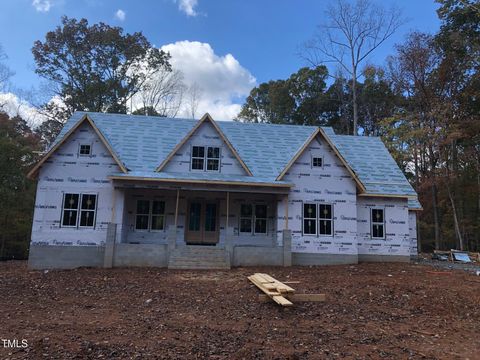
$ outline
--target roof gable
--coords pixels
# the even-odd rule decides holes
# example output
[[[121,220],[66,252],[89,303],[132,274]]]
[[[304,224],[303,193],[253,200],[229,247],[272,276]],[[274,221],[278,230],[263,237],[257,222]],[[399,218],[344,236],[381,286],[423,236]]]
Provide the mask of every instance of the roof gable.
[[[40,160],[30,171],[27,175],[28,178],[34,178],[41,166],[69,139],[80,126],[86,122],[93,128],[96,134],[106,148],[123,173],[129,172],[114,150],[112,146],[108,140],[105,136],[102,131],[100,131],[96,125],[88,115],[84,113],[80,119],[75,122],[67,129],[62,129],[63,134],[60,134],[44,156]]]
[[[292,166],[295,162],[304,152],[307,148],[317,136],[321,136],[327,143],[329,147],[333,150],[335,154],[341,162],[345,167],[354,180],[356,184],[361,191],[365,191],[365,188],[348,163],[338,151],[329,139],[322,130],[321,128],[317,128],[317,131],[311,134],[311,135],[303,145],[296,153],[282,171],[277,178],[277,180],[281,180],[287,172]]]
[[[206,122],[208,122],[213,125],[213,126],[221,138],[238,161],[245,171],[249,176],[253,176],[252,172],[251,172],[229,140],[224,134],[220,128],[207,112],[195,125],[178,144],[174,147],[167,157],[162,161],[155,171],[158,172],[162,171],[175,154],[193,135],[200,127],[200,126]]]

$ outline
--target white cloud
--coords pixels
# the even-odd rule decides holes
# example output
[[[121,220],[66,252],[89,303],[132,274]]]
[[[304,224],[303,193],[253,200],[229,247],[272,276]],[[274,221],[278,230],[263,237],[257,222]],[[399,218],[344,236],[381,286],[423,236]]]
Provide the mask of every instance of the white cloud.
[[[119,20],[120,21],[124,21],[126,17],[126,12],[121,9],[118,9],[115,13],[115,18]]]
[[[41,114],[29,103],[25,100],[21,99],[16,95],[10,92],[6,93],[0,93],[0,110],[4,111],[11,117],[17,116],[21,116],[27,123],[31,127],[35,127],[41,124],[41,123],[47,119]]]
[[[209,112],[215,119],[234,119],[240,110],[241,106],[238,102],[243,100],[256,84],[256,80],[251,73],[240,64],[231,53],[223,56],[216,55],[210,44],[193,41],[180,41],[172,44],[165,45],[161,49],[170,53],[172,57],[170,61],[173,68],[179,70],[183,73],[185,85],[190,87],[196,84],[201,90],[201,96],[196,117],[202,116],[205,112]],[[188,116],[188,110],[184,108],[180,116]]]
[[[196,8],[198,4],[198,0],[178,0],[178,4],[179,10],[183,12],[188,16],[194,17],[198,15],[199,13],[194,9]]]
[[[32,2],[32,6],[34,7],[36,11],[41,12],[48,12],[52,6],[52,1],[50,0],[33,0]]]

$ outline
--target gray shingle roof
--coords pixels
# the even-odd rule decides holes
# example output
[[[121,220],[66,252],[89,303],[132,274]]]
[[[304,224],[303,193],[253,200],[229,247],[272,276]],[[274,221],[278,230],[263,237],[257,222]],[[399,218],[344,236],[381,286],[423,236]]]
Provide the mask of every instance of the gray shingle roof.
[[[155,173],[155,170],[195,125],[199,120],[113,114],[76,112],[67,122],[54,143],[58,142],[86,113],[105,137],[118,157],[129,170],[129,176],[160,178],[219,180],[271,183],[281,184],[276,179],[292,158],[305,144],[318,128],[314,126],[304,126],[244,123],[228,121],[216,121],[216,123],[253,174],[253,177],[245,176],[228,176],[216,173],[167,174],[163,172]],[[407,195],[413,198],[408,204],[419,209],[420,205],[414,198],[416,193],[384,145],[380,138],[374,137],[335,135],[333,128],[323,127],[323,131],[329,138],[365,187],[368,194],[387,195]]]

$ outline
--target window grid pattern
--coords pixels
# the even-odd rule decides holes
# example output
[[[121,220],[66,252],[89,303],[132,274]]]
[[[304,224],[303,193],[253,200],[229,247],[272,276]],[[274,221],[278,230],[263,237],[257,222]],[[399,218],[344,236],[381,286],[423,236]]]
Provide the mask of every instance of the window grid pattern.
[[[373,238],[380,239],[384,239],[385,237],[385,228],[384,209],[371,209],[371,237]]]
[[[220,171],[220,147],[202,146],[192,146],[191,157],[191,170]]]
[[[323,158],[321,157],[312,157],[312,167],[321,167],[319,168],[323,167]]]
[[[65,193],[64,195],[61,224],[62,227],[81,228],[93,228],[95,224],[96,209],[97,203],[97,194],[92,194]]]
[[[135,230],[144,231],[163,231],[165,228],[165,201],[152,200],[154,201],[139,199],[137,202],[135,220]]]
[[[87,156],[91,154],[91,145],[89,144],[81,144],[79,150],[79,154],[83,156]]]

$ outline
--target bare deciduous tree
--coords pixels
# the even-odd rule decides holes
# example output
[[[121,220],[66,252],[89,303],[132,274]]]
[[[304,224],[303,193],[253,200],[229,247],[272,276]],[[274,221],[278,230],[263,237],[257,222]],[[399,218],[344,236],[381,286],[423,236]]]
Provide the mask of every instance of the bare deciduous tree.
[[[314,65],[329,63],[336,63],[352,77],[353,133],[357,135],[358,127],[357,82],[359,75],[359,66],[369,55],[390,37],[405,21],[399,9],[395,7],[387,10],[373,3],[369,0],[357,0],[354,4],[346,0],[337,0],[334,5],[327,8],[326,15],[326,22],[320,25],[314,37],[304,45],[303,54],[306,59]]]
[[[199,85],[195,82],[189,88],[187,93],[186,102],[186,111],[188,115],[189,116],[193,119],[196,119],[195,118],[199,103],[202,97],[203,91]]]
[[[160,71],[151,79],[147,81],[142,90],[138,95],[138,99],[142,106],[142,110],[145,111],[145,115],[153,115],[148,113],[150,111],[154,112],[160,116],[171,117],[176,117],[182,104],[186,87],[183,81],[183,74],[177,70],[167,71],[167,69]]]

